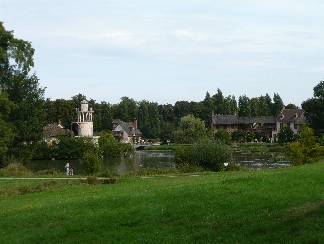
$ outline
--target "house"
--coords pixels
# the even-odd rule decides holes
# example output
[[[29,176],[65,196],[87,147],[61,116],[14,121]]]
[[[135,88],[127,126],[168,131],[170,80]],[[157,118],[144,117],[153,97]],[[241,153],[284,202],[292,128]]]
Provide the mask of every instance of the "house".
[[[64,128],[60,123],[55,123],[49,124],[43,127],[43,131],[44,139],[46,142],[51,144],[54,141],[58,141],[57,137],[62,136],[72,137],[72,132],[69,130]]]
[[[284,127],[289,127],[294,133],[294,135],[298,135],[302,128],[302,124],[306,122],[306,120],[302,109],[283,109],[279,116],[277,117],[276,121],[276,125],[275,129],[272,133],[272,137],[274,141],[277,141],[277,135],[280,130]]]
[[[211,127],[213,131],[222,130],[227,132],[232,133],[237,130],[241,130],[248,133],[252,132],[256,133],[260,133],[265,140],[272,139],[273,141],[277,141],[277,133],[285,126],[289,126],[293,131],[296,136],[300,132],[302,124],[306,121],[302,109],[283,109],[278,117],[239,117],[236,115],[212,115],[212,123]]]
[[[134,122],[127,123],[118,119],[117,119],[112,122],[113,124],[113,128],[112,132],[116,140],[117,140],[122,143],[137,143],[141,140],[142,134],[138,128],[137,125],[137,120],[135,117]]]

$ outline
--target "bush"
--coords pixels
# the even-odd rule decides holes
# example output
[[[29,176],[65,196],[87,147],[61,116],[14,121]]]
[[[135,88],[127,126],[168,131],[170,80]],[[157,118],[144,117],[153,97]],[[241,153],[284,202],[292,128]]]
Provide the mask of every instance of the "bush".
[[[101,161],[99,157],[95,152],[89,151],[87,152],[86,152],[81,160],[82,169],[85,171],[86,175],[92,175],[98,172],[99,172],[101,165]]]
[[[122,144],[121,145],[121,150],[122,154],[124,157],[128,157],[134,155],[135,153],[135,149],[132,144],[126,143]]]
[[[9,165],[2,169],[0,169],[0,176],[27,176],[32,175],[32,172],[30,171],[20,163],[10,163]]]
[[[224,167],[224,163],[230,161],[232,156],[232,151],[231,147],[225,144],[219,142],[215,142],[210,140],[205,140],[190,146],[184,146],[178,147],[175,153],[175,163],[179,166],[184,166],[188,165],[193,166],[199,166],[205,169],[215,171],[221,171]]]
[[[305,126],[300,134],[300,138],[298,142],[292,143],[290,145],[290,161],[295,165],[299,165],[304,164],[313,163],[319,160],[320,155],[324,153],[324,147],[319,145],[316,141],[316,137],[314,136],[314,132],[310,127],[306,126]]]
[[[114,136],[108,133],[103,132],[101,133],[100,134],[99,143],[99,147],[101,151],[103,156],[108,157],[119,157],[121,154],[121,146],[119,142],[115,140]]]
[[[190,151],[191,147],[189,146],[180,146],[176,148],[174,158],[175,162],[178,166],[183,165],[187,165],[189,164],[191,160],[190,159]]]
[[[230,142],[232,139],[232,138],[231,134],[227,132],[222,130],[218,130],[215,134],[215,139],[221,142],[225,143],[230,144]]]
[[[191,162],[204,168],[207,169],[214,171],[219,171],[223,169],[224,167],[224,163],[229,162],[231,159],[232,154],[232,150],[230,146],[224,144],[219,142],[215,142],[208,140],[206,140],[199,143],[193,145],[190,151],[190,154]]]

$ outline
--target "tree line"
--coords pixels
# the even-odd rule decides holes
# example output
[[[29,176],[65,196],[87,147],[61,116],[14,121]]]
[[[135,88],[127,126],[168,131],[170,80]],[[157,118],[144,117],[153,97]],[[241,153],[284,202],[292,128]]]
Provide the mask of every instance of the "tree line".
[[[190,114],[204,121],[205,127],[209,129],[211,126],[212,113],[226,115],[235,115],[246,117],[277,116],[284,106],[283,102],[279,95],[275,93],[272,100],[269,94],[251,99],[244,95],[239,97],[238,103],[234,96],[224,96],[219,88],[216,94],[211,95],[207,92],[204,100],[197,102],[179,101],[174,104],[160,104],[144,100],[138,101],[128,97],[122,97],[118,104],[111,104],[107,102],[96,103],[94,99],[89,99],[89,106],[94,109],[95,115],[93,120],[95,132],[106,131],[112,130],[112,123],[113,119],[120,119],[125,122],[132,122],[136,117],[138,121],[138,126],[145,138],[159,138],[162,140],[170,139],[171,134],[178,126],[181,118]],[[87,99],[86,95],[78,94],[69,100],[57,99],[53,101],[49,99],[45,100],[46,123],[55,123],[60,121],[65,128],[70,128],[71,124],[76,118],[75,109],[80,106],[80,102]]]

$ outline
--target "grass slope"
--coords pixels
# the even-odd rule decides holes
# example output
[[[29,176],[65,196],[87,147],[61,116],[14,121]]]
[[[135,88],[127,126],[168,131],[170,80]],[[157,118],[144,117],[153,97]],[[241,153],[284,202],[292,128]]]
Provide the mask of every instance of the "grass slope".
[[[0,243],[324,243],[324,163],[275,170],[210,173],[190,176],[135,178],[122,178],[116,185],[84,185],[72,186],[21,195],[0,196]],[[18,182],[0,180],[0,187],[17,186]]]

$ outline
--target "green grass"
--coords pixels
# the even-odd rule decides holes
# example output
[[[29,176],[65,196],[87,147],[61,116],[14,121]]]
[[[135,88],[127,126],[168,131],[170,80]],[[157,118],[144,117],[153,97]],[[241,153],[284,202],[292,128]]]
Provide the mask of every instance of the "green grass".
[[[107,185],[76,185],[53,188],[38,192],[0,196],[0,243],[324,243],[324,163],[273,170],[209,173],[181,176],[124,177],[120,178],[117,184]],[[0,180],[0,188],[13,188],[31,184],[35,186],[43,184],[44,180],[33,180],[29,182],[21,180]]]

